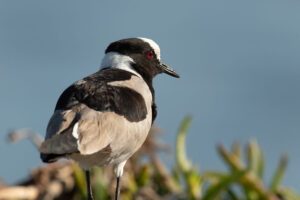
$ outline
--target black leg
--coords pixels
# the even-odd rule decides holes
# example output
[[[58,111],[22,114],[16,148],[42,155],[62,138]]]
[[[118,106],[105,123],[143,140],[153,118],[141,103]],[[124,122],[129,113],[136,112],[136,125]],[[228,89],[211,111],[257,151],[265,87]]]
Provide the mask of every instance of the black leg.
[[[118,200],[119,199],[120,189],[120,177],[117,177],[117,184],[115,194],[115,200]]]
[[[85,171],[86,177],[87,188],[88,196],[88,200],[93,200],[92,191],[91,185],[90,182],[90,171],[88,170]]]

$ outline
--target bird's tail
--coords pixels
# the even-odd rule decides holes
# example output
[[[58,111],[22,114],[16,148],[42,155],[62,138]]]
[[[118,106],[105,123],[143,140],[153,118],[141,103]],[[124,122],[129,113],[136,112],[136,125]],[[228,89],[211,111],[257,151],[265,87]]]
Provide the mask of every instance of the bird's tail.
[[[51,163],[56,162],[59,158],[63,156],[64,155],[58,154],[49,154],[41,153],[40,156],[41,160],[46,163]]]

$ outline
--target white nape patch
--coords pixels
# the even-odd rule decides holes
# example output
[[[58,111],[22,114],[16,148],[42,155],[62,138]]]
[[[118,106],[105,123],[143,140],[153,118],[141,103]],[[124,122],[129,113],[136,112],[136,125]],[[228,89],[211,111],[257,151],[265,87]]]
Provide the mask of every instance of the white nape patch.
[[[118,52],[110,52],[106,54],[105,55],[101,64],[101,68],[110,67],[112,67],[128,71],[140,77],[142,76],[132,68],[131,63],[134,63],[134,61],[131,57],[117,53]]]
[[[153,49],[159,61],[161,59],[160,54],[160,48],[158,44],[152,40],[147,38],[139,37],[137,38],[140,39],[149,44]]]
[[[75,137],[77,140],[79,136],[78,133],[78,123],[78,122],[74,124],[76,125],[74,125],[72,133],[73,137]]]
[[[120,163],[116,166],[115,165],[114,171],[117,177],[121,177],[123,173],[123,169],[125,165],[127,160],[124,161]]]

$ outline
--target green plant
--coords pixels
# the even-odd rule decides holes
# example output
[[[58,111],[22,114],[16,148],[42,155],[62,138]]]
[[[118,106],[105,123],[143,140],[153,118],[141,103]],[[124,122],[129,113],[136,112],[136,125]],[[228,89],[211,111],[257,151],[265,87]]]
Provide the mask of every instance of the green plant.
[[[268,185],[263,181],[265,169],[265,157],[262,149],[256,140],[250,140],[243,154],[243,150],[240,143],[235,142],[230,150],[226,149],[222,144],[217,145],[217,150],[228,169],[227,171],[218,171],[213,169],[202,172],[187,156],[185,147],[188,130],[192,118],[188,115],[182,122],[179,128],[176,141],[176,162],[172,168],[172,173],[163,163],[158,155],[158,151],[167,151],[166,145],[159,143],[156,137],[159,133],[158,129],[153,126],[145,143],[139,151],[129,160],[125,166],[125,172],[122,178],[121,191],[121,199],[126,200],[154,199],[157,200],[172,199],[177,200],[300,200],[300,196],[291,189],[281,185],[282,180],[287,167],[288,159],[287,155],[282,155],[278,165]],[[25,195],[32,194],[32,190],[35,191],[34,195],[39,199],[54,199],[58,200],[62,199],[85,200],[87,196],[85,177],[84,173],[78,165],[72,162],[62,162],[41,167],[33,171],[31,175],[31,179],[23,183],[16,187],[9,187],[5,186],[0,188],[0,196],[11,197],[21,193],[13,191],[22,191],[24,195],[23,199],[28,199]],[[115,184],[115,178],[112,166],[104,168],[93,168],[91,172],[95,200],[101,200],[112,199],[114,195]],[[19,196],[12,199],[20,199]]]

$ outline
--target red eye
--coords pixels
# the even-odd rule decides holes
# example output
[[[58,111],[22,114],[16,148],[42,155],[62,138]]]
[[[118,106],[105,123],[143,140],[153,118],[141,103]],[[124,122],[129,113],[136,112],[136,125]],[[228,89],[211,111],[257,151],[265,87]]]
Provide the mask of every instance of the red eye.
[[[153,51],[147,51],[147,56],[150,60],[154,55]]]

